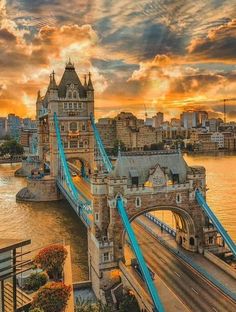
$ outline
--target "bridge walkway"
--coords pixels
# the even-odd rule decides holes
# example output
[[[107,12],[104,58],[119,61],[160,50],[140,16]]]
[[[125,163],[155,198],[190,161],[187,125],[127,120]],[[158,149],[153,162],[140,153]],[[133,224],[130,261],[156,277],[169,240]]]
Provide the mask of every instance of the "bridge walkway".
[[[73,181],[76,187],[80,192],[84,194],[84,195],[88,200],[92,200],[91,190],[91,186],[90,186],[89,182],[88,182],[81,177],[79,176],[75,176],[77,177],[73,177]]]
[[[160,298],[165,310],[165,312],[171,312],[176,311],[187,312],[191,311],[189,309],[180,299],[167,285],[160,277],[158,274],[155,274],[154,279],[154,283],[158,291]],[[143,298],[150,296],[147,289],[146,285],[139,275],[135,272],[134,268],[130,265],[130,260],[135,257],[133,253],[133,252],[129,246],[125,246],[125,258],[126,260],[125,273],[128,277],[129,275],[130,283],[130,284],[134,285],[138,285],[137,289],[140,289],[145,290],[145,296],[142,295]],[[150,302],[151,304],[151,300],[150,298]],[[142,293],[142,291],[139,292]]]
[[[157,234],[163,239],[172,247],[177,250],[183,253],[191,260],[193,264],[196,264],[204,269],[208,274],[212,276],[217,280],[236,295],[236,280],[220,268],[215,265],[210,261],[204,257],[205,256],[199,254],[193,253],[184,249],[179,245],[178,245],[173,236],[168,233],[164,231],[162,233],[160,228],[151,221],[144,216],[140,216],[139,219],[140,220],[146,224],[149,228]]]

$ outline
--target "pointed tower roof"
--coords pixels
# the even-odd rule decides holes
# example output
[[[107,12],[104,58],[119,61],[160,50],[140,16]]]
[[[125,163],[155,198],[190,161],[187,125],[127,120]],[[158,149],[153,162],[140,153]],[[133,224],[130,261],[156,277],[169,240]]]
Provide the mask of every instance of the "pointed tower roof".
[[[91,78],[91,74],[89,71],[89,78],[87,88],[89,90],[94,91],[94,90]]]
[[[72,64],[70,60],[69,61],[66,65],[65,70],[58,87],[58,93],[59,97],[63,98],[66,97],[66,93],[67,85],[74,84],[75,88],[79,91],[80,95],[85,95],[85,89],[82,84],[75,70],[74,64]]]
[[[88,86],[87,81],[87,77],[85,73],[84,78],[84,87],[86,90]]]

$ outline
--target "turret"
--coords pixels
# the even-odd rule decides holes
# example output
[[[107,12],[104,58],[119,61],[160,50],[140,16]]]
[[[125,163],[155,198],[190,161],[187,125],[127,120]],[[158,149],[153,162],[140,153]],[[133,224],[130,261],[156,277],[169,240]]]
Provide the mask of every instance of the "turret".
[[[89,77],[87,87],[87,96],[89,100],[94,100],[94,90],[91,78],[91,74],[89,71],[89,75],[88,73]]]
[[[89,74],[89,78],[87,88],[89,91],[94,91],[94,90],[91,78],[91,73],[89,72],[88,76]]]
[[[87,81],[87,77],[88,76],[84,75],[84,87],[87,91],[88,86]]]

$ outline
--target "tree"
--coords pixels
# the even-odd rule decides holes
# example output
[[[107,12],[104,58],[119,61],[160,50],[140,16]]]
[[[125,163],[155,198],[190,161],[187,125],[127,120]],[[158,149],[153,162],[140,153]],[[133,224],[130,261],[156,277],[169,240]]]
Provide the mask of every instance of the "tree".
[[[163,150],[164,148],[164,143],[163,142],[160,142],[152,144],[151,143],[150,150]]]
[[[0,152],[1,156],[4,156],[9,154],[11,158],[16,155],[20,155],[24,154],[24,150],[23,146],[16,141],[17,140],[12,139],[11,140],[4,142],[0,148]]]
[[[115,140],[114,143],[113,148],[111,152],[112,152],[112,155],[116,156],[118,155],[118,151],[120,147],[120,151],[125,151],[126,149],[125,144],[120,140]]]
[[[65,260],[67,256],[67,250],[61,245],[51,245],[41,250],[35,258],[34,261],[39,267],[46,271],[49,277],[56,281],[58,281],[62,276],[63,267]]]
[[[60,282],[51,282],[40,288],[36,295],[34,296],[32,304],[32,308],[37,308],[41,309],[45,312],[64,312],[65,309],[69,298],[70,296],[71,288],[70,286],[66,286],[64,283]]]

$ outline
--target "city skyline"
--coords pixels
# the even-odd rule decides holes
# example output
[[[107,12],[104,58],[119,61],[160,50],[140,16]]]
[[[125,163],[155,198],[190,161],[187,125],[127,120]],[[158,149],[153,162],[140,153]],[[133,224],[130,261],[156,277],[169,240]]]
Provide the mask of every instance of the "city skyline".
[[[230,1],[200,1],[196,3],[180,1],[171,4],[164,1],[147,1],[112,3],[107,7],[105,1],[73,1],[67,4],[61,1],[39,1],[35,2],[3,0],[0,5],[0,44],[5,48],[0,51],[0,64],[2,71],[0,82],[0,115],[5,116],[10,111],[21,116],[29,115],[34,118],[37,92],[40,88],[44,94],[49,81],[49,74],[55,69],[58,84],[65,65],[70,56],[82,81],[85,73],[91,71],[96,93],[96,112],[97,118],[116,115],[120,111],[133,111],[139,118],[144,116],[146,106],[149,117],[157,111],[163,111],[169,118],[178,116],[181,111],[192,109],[207,110],[211,117],[223,117],[223,99],[227,97],[227,120],[233,120],[236,114],[235,103],[236,94],[235,57],[235,40],[236,30],[234,17],[236,10],[235,5]]]

